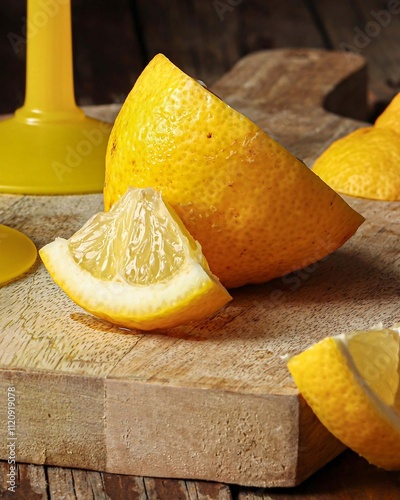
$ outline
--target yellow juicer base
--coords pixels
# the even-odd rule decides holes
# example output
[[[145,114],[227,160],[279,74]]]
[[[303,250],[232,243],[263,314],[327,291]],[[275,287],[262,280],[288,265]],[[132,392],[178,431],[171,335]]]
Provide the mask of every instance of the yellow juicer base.
[[[10,118],[0,122],[0,192],[7,193],[36,194],[72,194],[102,192],[104,183],[105,157],[107,144],[112,125],[88,117],[82,114],[73,119],[45,120],[28,120],[20,119],[17,110],[16,114]]]

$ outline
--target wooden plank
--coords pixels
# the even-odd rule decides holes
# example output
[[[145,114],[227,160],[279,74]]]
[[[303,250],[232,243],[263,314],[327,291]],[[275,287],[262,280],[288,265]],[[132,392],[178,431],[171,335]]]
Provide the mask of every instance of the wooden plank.
[[[342,446],[320,425],[298,393],[280,356],[294,353],[329,334],[370,326],[380,320],[390,324],[398,319],[397,267],[400,208],[397,203],[378,203],[349,198],[349,202],[368,220],[346,245],[323,262],[267,284],[234,290],[234,301],[210,320],[156,334],[126,333],[83,312],[58,289],[39,263],[29,275],[0,289],[0,381],[0,411],[5,408],[6,388],[12,383],[17,392],[17,416],[20,423],[19,454],[21,461],[81,467],[129,474],[214,480],[252,486],[296,485],[342,450]],[[353,88],[365,73],[363,58],[318,50],[282,50],[254,54],[244,59],[212,89],[289,145],[295,154],[309,162],[335,137],[362,125],[359,121],[334,116],[322,107],[326,95],[346,95],[346,84]],[[54,197],[23,197],[3,211],[2,221],[27,233],[40,247],[57,236],[69,237],[88,217],[102,207],[101,195]],[[6,428],[0,429],[0,458],[6,458]]]
[[[74,50],[75,83],[76,97],[79,105],[98,104],[118,102],[123,102],[144,66],[143,56],[131,13],[130,0],[114,0],[110,2],[88,2],[84,0],[73,0],[72,5],[72,27]]]
[[[318,48],[325,48],[324,40],[313,18],[307,0],[291,0],[283,2],[276,0],[266,2],[262,0],[253,0],[240,3],[237,10],[240,20],[241,27],[240,31],[242,55],[261,50],[279,48],[311,47]]]
[[[43,466],[41,467],[33,465],[17,464],[16,485],[15,486],[10,482],[10,476],[8,475],[10,471],[10,465],[6,462],[0,462],[0,498],[9,500],[7,499],[23,500],[27,499],[32,500],[48,500],[46,472]]]
[[[0,216],[8,210],[19,201],[22,197],[21,195],[2,195],[0,199]]]
[[[297,449],[297,420],[297,398],[281,398],[247,397],[243,395],[220,390],[187,388],[170,388],[153,383],[149,384],[109,379],[107,383],[107,400],[111,403],[105,412],[110,416],[107,431],[107,445],[109,452],[108,470],[126,473],[134,469],[136,474],[160,477],[185,477],[190,470],[190,478],[206,478],[231,483],[241,483],[244,476],[248,478],[248,484],[258,484],[263,481],[263,474],[268,471],[270,483],[279,484],[287,475],[296,476],[297,459],[290,450]],[[281,439],[275,429],[288,438]],[[156,442],[151,437],[158,434]],[[271,449],[276,450],[272,456]]]
[[[190,75],[200,79],[210,85],[242,57],[249,52],[278,47],[299,46],[323,47],[323,42],[321,36],[314,24],[309,11],[304,1],[292,0],[285,2],[274,0],[267,2],[259,0],[233,2],[219,1],[201,2],[194,0],[159,0],[156,8],[144,0],[136,0],[137,11],[143,31],[142,35],[148,59],[160,51]]]
[[[339,50],[347,50],[360,54],[366,58],[369,64],[370,85],[371,93],[371,112],[373,117],[381,110],[400,89],[400,57],[399,53],[400,39],[400,5],[397,1],[391,2],[384,0],[356,0],[352,2],[336,2],[333,10],[332,3],[327,0],[312,1],[313,7],[317,13],[324,28],[330,40],[332,47]]]
[[[47,475],[49,498],[54,499],[78,500],[83,499],[108,500],[113,497],[108,496],[104,488],[101,474],[97,472],[90,472],[72,469],[65,469],[57,467],[48,467],[46,471]]]
[[[104,414],[103,381],[94,377],[73,377],[58,373],[29,371],[29,377],[24,371],[15,370],[1,370],[0,388],[1,392],[0,399],[1,403],[0,412],[3,421],[7,423],[7,389],[15,386],[17,422],[13,438],[18,447],[18,461],[41,464],[46,463],[57,464],[61,453],[63,457],[62,464],[66,466],[104,470],[106,466],[106,452],[104,438]],[[2,458],[9,456],[7,447],[11,442],[7,435],[7,425],[1,431],[0,453]]]
[[[347,450],[299,486],[292,488],[252,488],[209,482],[166,479],[121,475],[71,469],[62,469],[55,467],[18,464],[18,485],[15,492],[8,492],[6,483],[9,464],[0,461],[0,495],[2,499],[27,500],[59,500],[59,498],[105,500],[146,500],[150,499],[159,500],[234,500],[315,500],[323,498],[329,500],[352,500],[356,498],[367,498],[383,500],[398,500],[400,475],[398,471],[389,472],[371,465],[351,451]]]
[[[0,495],[1,499],[30,500],[58,500],[62,499],[75,500],[84,500],[88,499],[99,500],[226,500],[232,500],[232,496],[229,486],[217,483],[209,483],[198,481],[189,481],[118,475],[98,472],[47,466],[48,467],[22,464],[17,464],[17,478],[15,491],[8,490],[7,477],[10,468],[6,462],[0,462]]]
[[[212,2],[204,2],[177,0],[159,0],[156,8],[145,0],[135,0],[137,14],[140,20],[143,41],[148,61],[158,52],[162,52],[187,73],[210,84],[230,68],[234,62],[240,58],[240,49],[237,39],[240,29],[238,17],[234,12],[224,18],[222,23]]]
[[[395,500],[399,499],[399,491],[400,471],[389,472],[371,465],[351,451],[347,450],[324,468],[319,471],[311,478],[295,488],[286,488],[256,489],[240,488],[236,500],[321,500],[345,500],[364,499]]]

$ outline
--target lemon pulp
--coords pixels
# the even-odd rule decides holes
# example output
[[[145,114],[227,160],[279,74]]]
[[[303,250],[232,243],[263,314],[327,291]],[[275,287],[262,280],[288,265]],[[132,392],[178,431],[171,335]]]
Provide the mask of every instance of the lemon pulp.
[[[93,314],[121,326],[146,330],[172,327],[195,320],[202,319],[214,313],[231,299],[230,295],[210,271],[199,244],[193,239],[172,209],[165,204],[160,193],[150,188],[144,189],[129,188],[125,194],[109,212],[96,214],[68,240],[58,238],[40,250],[41,258],[55,282],[79,305]]]

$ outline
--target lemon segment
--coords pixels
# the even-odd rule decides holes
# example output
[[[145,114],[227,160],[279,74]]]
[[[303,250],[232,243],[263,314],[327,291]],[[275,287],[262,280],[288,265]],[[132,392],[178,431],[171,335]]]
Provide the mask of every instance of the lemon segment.
[[[160,193],[150,189],[136,189],[130,188],[110,212],[96,214],[68,240],[60,238],[40,249],[40,256],[53,279],[77,304],[94,315],[124,327],[148,330],[173,327],[188,322],[205,318],[214,313],[229,301],[231,297],[216,277],[212,275],[198,243],[194,241],[172,210],[164,204]]]
[[[300,392],[324,426],[341,441],[375,465],[391,470],[400,469],[400,417],[398,401],[399,397],[399,329],[395,327],[389,329],[378,328],[367,331],[357,331],[350,334],[327,338],[287,361],[288,368]]]
[[[139,77],[117,116],[107,148],[104,196],[105,210],[111,208],[130,185],[144,188],[150,186],[161,191],[165,200],[173,206],[192,236],[199,242],[212,271],[228,289],[250,283],[262,283],[312,264],[335,250],[351,237],[363,221],[363,217],[356,212],[338,195],[287,150],[247,118],[232,108],[174,65],[163,54],[157,54]]]

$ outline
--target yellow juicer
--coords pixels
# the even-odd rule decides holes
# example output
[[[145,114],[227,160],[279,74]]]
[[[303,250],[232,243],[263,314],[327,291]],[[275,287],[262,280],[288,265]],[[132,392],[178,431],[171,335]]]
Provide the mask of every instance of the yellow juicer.
[[[105,152],[112,125],[86,116],[76,104],[74,94],[71,23],[71,0],[27,0],[27,58],[25,103],[10,118],[0,122],[0,193],[48,195],[101,192],[103,188],[105,164]],[[28,269],[36,258],[36,249],[27,237],[21,238],[16,231],[0,225],[0,284],[10,280]]]

